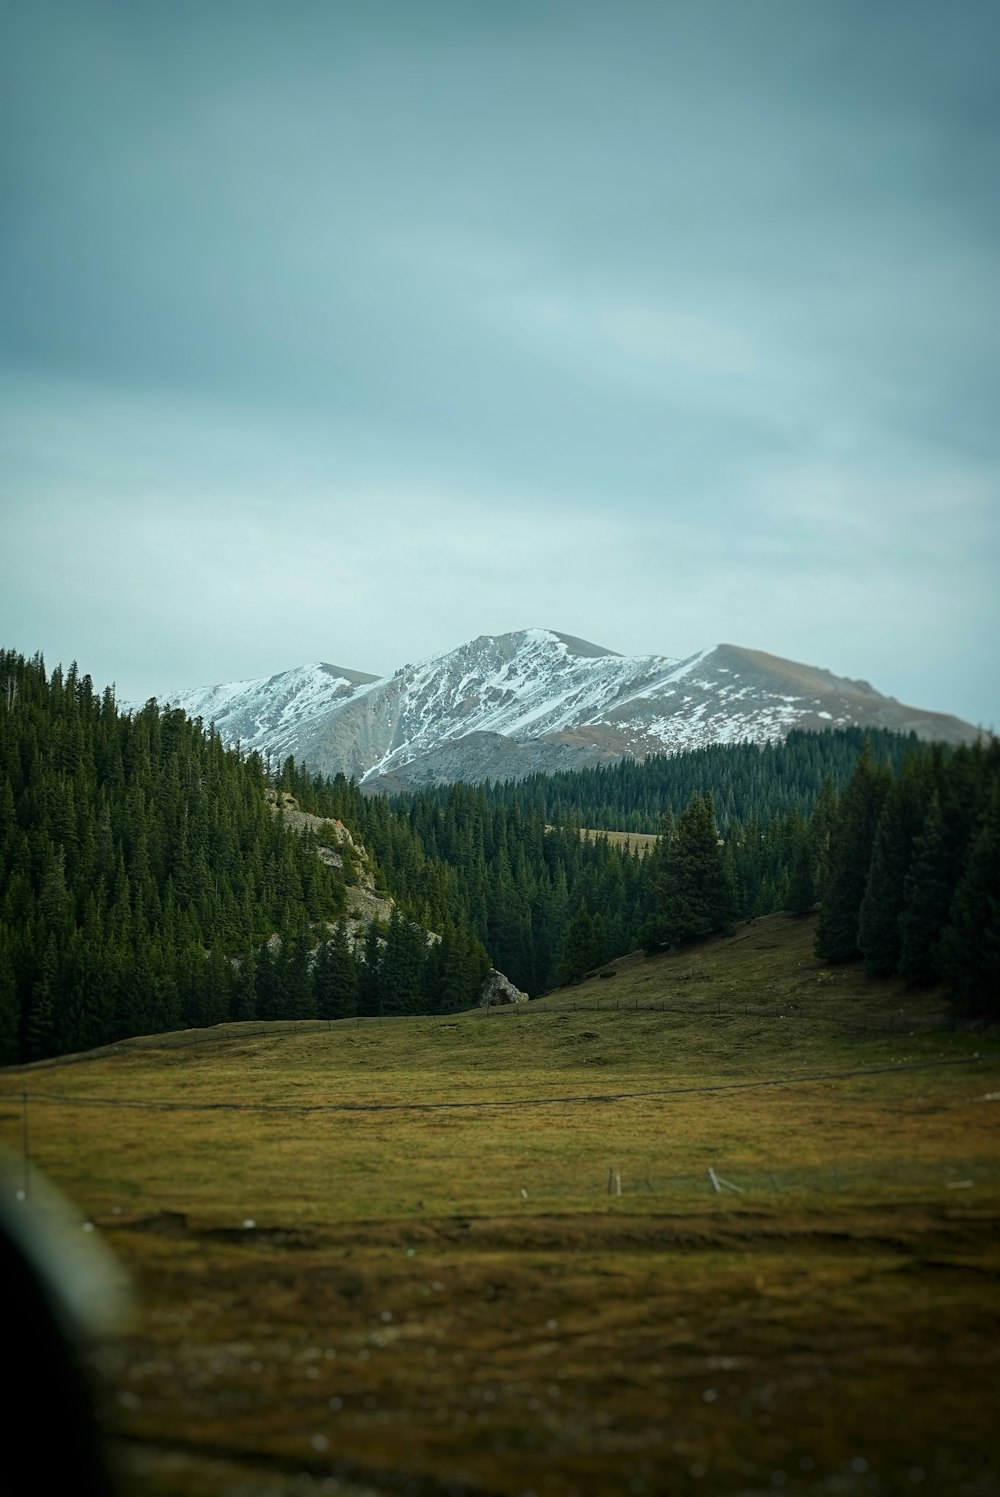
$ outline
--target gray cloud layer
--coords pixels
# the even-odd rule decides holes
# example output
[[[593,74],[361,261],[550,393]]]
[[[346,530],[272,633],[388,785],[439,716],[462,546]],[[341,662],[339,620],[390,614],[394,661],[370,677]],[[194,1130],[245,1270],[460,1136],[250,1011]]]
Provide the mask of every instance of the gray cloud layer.
[[[991,5],[745,3],[584,5],[88,4],[13,1],[0,9],[1,384],[0,495],[9,557],[0,628],[7,642],[79,662],[131,696],[323,658],[378,671],[479,632],[542,622],[628,651],[686,653],[726,637],[867,677],[896,695],[997,725],[998,289],[998,11]]]

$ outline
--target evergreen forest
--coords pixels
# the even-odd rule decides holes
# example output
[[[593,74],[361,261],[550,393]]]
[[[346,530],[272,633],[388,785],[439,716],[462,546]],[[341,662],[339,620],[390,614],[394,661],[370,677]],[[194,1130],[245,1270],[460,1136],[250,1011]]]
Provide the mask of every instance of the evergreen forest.
[[[327,780],[289,758],[279,769],[224,747],[214,729],[152,701],[130,716],[74,666],[47,673],[42,657],[0,654],[0,1061],[43,1058],[146,1033],[239,1020],[446,1012],[471,1006],[491,964],[533,996],[640,946],[653,952],[730,928],[735,921],[781,910],[800,915],[818,906],[817,955],[829,962],[863,961],[873,974],[947,986],[963,1010],[995,1017],[1000,1006],[1000,746],[946,749],[888,733],[794,733],[780,746],[737,745],[500,785],[451,785],[394,799],[367,795],[341,775]],[[352,905],[361,859],[376,889],[393,900],[389,918],[358,923]],[[267,789],[286,791],[316,821],[294,830]],[[651,852],[606,833],[656,831]],[[355,845],[334,834],[339,821]]]
[[[812,814],[828,777],[839,791],[850,779],[863,743],[869,741],[877,758],[898,768],[905,756],[919,747],[918,738],[885,730],[852,728],[820,733],[794,729],[785,740],[760,746],[748,743],[719,745],[673,754],[652,754],[642,761],[626,758],[610,764],[496,783],[489,788],[490,805],[518,802],[523,810],[538,808],[548,823],[560,823],[566,813],[574,812],[586,828],[657,834],[665,808],[681,810],[695,794],[712,794],[719,826],[725,832],[731,821],[742,821],[753,815],[766,818],[795,809],[804,815]],[[436,793],[446,797],[446,787]]]

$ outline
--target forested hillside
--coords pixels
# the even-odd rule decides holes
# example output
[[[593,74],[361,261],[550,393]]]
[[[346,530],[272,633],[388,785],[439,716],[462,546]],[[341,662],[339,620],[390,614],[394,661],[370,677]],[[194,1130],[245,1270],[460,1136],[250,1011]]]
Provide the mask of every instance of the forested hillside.
[[[1000,984],[1000,748],[942,750],[881,734],[794,735],[783,749],[740,746],[501,787],[456,785],[395,801],[363,795],[354,782],[318,778],[288,759],[275,779],[319,824],[295,832],[267,805],[268,776],[259,758],[224,749],[216,732],[152,701],[131,716],[119,713],[111,692],[96,693],[89,678],[7,652],[0,665],[0,1059],[39,1058],[140,1033],[239,1019],[446,1011],[470,1005],[490,962],[533,995],[637,947],[664,948],[773,910],[805,911],[822,900],[817,951],[826,961],[864,960],[873,972],[928,983],[944,979],[966,1009],[995,1013]],[[390,919],[355,936],[350,846],[339,868],[319,856],[325,822],[341,821],[365,848],[376,878],[396,902]],[[581,824],[640,815],[648,826],[655,810],[658,840],[648,857],[601,834],[581,836]]]
[[[667,806],[679,813],[695,794],[712,794],[720,828],[725,832],[731,821],[745,821],[753,815],[764,820],[794,810],[803,815],[812,813],[828,777],[839,790],[849,781],[863,743],[869,741],[876,758],[898,767],[906,755],[930,748],[913,735],[874,729],[847,728],[821,733],[793,729],[783,742],[722,744],[675,754],[654,754],[641,761],[626,757],[612,764],[497,783],[489,787],[489,805],[518,803],[523,810],[538,809],[547,822],[560,822],[567,813],[574,813],[584,827],[656,834]],[[446,801],[449,790],[445,787],[434,793]]]
[[[311,921],[336,917],[345,902],[343,877],[317,859],[307,839],[286,832],[266,807],[261,761],[242,761],[179,712],[161,712],[153,702],[130,718],[119,714],[110,690],[97,695],[88,676],[56,669],[47,680],[43,662],[6,653],[0,657],[0,854],[3,877],[0,905],[0,1018],[3,1052],[34,1056],[89,1046],[147,1030],[215,1022],[232,1011],[233,958],[246,954],[276,930],[301,930]]]

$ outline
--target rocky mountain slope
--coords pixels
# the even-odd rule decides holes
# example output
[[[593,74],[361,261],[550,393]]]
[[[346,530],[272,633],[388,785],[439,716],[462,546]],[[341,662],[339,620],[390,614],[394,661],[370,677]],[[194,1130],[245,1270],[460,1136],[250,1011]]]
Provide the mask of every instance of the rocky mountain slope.
[[[850,725],[883,727],[953,743],[974,741],[978,729],[953,717],[909,707],[876,691],[869,683],[733,645],[720,645],[682,660],[660,655],[628,657],[564,634],[539,628],[479,638],[404,667],[386,679],[326,664],[305,665],[269,678],[179,692],[170,703],[215,724],[224,740],[280,758],[290,754],[324,774],[343,772],[372,787],[398,788],[442,781],[516,777],[536,771],[569,768],[620,757],[694,748],[713,743],[780,740],[793,728],[812,730]]]
[[[317,855],[322,863],[340,869],[346,869],[347,907],[345,922],[349,944],[352,948],[363,943],[368,926],[375,920],[388,925],[396,903],[385,891],[384,880],[379,887],[380,876],[375,862],[362,844],[356,842],[349,829],[340,821],[302,811],[294,797],[284,790],[269,789],[264,793],[272,812],[281,815],[285,825],[298,832],[308,829],[318,837]]]

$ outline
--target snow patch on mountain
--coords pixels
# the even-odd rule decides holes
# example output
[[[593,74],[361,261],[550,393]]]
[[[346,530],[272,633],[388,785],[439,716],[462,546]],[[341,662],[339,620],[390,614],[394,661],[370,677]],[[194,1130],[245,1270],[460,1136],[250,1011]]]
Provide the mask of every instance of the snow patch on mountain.
[[[225,683],[171,693],[163,705],[183,710],[190,718],[201,718],[206,725],[213,724],[226,743],[239,743],[244,750],[283,755],[295,752],[302,730],[348,698],[378,683],[378,677],[317,661],[263,678]]]
[[[969,725],[902,706],[863,683],[741,647],[721,645],[682,659],[661,655],[626,657],[557,631],[536,628],[484,636],[408,664],[384,679],[318,662],[268,677],[176,693],[170,704],[214,724],[225,741],[281,759],[289,753],[321,773],[343,772],[367,783],[408,784],[408,769],[425,784],[433,776],[447,779],[529,774],[533,767],[603,762],[620,756],[679,751],[711,744],[783,739],[796,726],[815,729],[853,723],[895,727],[958,742],[975,737]]]

